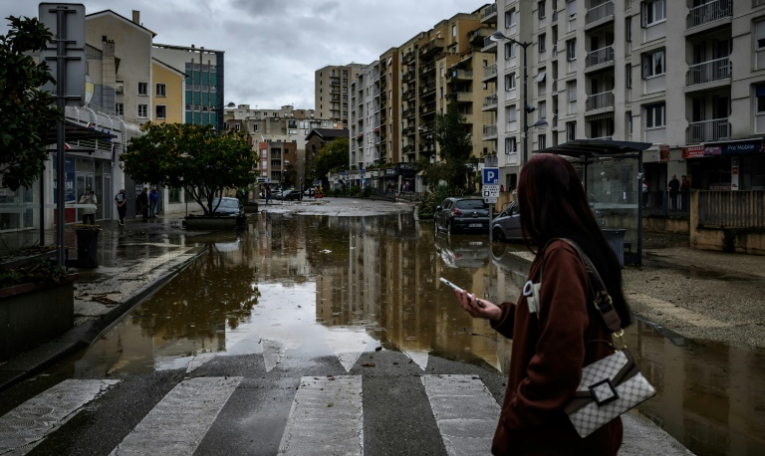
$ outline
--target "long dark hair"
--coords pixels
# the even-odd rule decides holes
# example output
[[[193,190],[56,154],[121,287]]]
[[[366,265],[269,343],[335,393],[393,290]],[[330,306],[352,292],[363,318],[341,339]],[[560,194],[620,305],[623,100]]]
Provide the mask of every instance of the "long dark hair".
[[[600,274],[613,301],[614,306],[621,319],[623,328],[631,324],[631,315],[623,293],[621,271],[617,257],[606,241],[588,203],[584,189],[574,168],[568,161],[556,155],[545,154],[536,156],[523,166],[519,181],[517,195],[520,208],[521,227],[524,238],[543,248],[549,240],[556,238],[567,238],[577,243],[584,252],[591,260]]]

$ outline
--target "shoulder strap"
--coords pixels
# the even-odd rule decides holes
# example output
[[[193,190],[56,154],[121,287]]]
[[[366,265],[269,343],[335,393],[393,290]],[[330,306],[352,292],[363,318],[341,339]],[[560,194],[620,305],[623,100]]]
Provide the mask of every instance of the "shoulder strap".
[[[566,238],[556,238],[549,241],[545,246],[545,250],[553,241],[559,240],[565,242],[574,248],[583,264],[588,275],[588,282],[594,298],[593,303],[609,330],[613,332],[618,332],[621,328],[621,320],[613,305],[612,300],[602,279],[596,268],[589,258],[574,241]],[[544,264],[543,264],[540,273],[540,283]]]

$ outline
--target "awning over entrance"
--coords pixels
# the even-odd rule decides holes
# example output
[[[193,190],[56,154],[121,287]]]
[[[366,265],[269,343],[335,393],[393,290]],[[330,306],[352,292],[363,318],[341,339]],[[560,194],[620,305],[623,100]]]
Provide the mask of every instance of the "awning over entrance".
[[[85,127],[70,121],[65,121],[65,127],[66,141],[96,140],[99,139],[113,139],[118,137],[110,133],[103,132]],[[56,144],[57,140],[57,126],[47,131],[43,139],[46,145]]]

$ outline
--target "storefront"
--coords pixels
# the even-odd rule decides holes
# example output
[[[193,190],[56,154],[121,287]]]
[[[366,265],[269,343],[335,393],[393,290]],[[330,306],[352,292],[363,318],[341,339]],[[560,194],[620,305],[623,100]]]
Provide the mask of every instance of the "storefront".
[[[687,147],[683,148],[683,156],[688,162],[688,172],[692,188],[700,190],[765,190],[765,153],[763,138],[754,139]]]

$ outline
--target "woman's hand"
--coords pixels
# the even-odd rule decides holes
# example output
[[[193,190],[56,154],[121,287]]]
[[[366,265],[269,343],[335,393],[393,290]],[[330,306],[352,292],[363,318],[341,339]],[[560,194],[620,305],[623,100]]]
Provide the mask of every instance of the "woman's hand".
[[[496,321],[500,319],[502,314],[501,308],[495,304],[489,301],[483,299],[479,299],[465,291],[461,291],[455,290],[455,294],[462,308],[473,318],[481,318]]]

